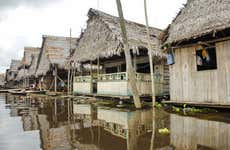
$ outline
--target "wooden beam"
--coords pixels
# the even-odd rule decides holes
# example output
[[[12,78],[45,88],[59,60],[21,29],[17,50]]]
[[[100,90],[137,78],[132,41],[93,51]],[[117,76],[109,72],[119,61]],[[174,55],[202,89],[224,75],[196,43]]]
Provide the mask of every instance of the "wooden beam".
[[[135,75],[136,73],[133,68],[131,58],[130,50],[128,44],[127,34],[126,32],[125,21],[123,15],[122,6],[120,0],[116,0],[117,4],[118,14],[119,12],[120,24],[122,33],[122,37],[124,48],[125,55],[126,61],[128,81],[129,86],[133,94],[134,102],[136,108],[141,108],[141,104],[139,95],[136,83],[136,79]]]
[[[192,47],[197,45],[201,42],[204,42],[204,41],[198,41],[198,42],[190,44],[188,44],[177,46],[172,46],[171,48],[175,49],[182,48]],[[230,37],[224,37],[226,38],[221,38],[213,40],[209,40],[205,41],[206,42],[205,43],[209,44],[214,43],[225,41],[226,41],[230,40]]]

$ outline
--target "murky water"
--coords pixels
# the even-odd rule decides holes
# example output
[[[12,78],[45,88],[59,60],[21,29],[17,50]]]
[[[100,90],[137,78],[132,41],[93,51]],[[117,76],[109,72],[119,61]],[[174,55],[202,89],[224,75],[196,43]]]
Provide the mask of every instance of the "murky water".
[[[215,149],[226,150],[230,150],[230,124],[229,122],[230,114],[214,114],[208,115],[208,119],[204,119],[192,117],[187,117],[174,114],[170,114],[163,111],[157,110],[129,111],[113,110],[100,107],[96,107],[89,104],[78,104],[71,100],[39,98],[33,99],[5,94],[0,94],[0,149],[5,150],[28,150],[43,149],[47,150],[60,149],[66,150],[70,149],[85,150],[148,150],[152,149],[167,150],[175,149],[182,150],[211,150]],[[160,134],[157,129],[168,128],[171,134]]]

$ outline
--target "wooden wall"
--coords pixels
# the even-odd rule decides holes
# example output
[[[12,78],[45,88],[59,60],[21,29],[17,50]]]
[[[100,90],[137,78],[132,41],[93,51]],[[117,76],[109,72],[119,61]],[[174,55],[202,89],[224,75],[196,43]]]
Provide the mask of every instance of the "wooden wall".
[[[74,82],[73,85],[73,92],[76,93],[82,94],[80,93],[88,94],[92,93],[92,84],[89,82]]]
[[[196,64],[196,60],[195,51],[200,48],[199,46],[189,47],[185,48],[175,49],[175,64],[170,66],[170,92],[171,100],[183,102],[183,101],[204,102],[208,102],[222,104],[230,104],[230,40],[228,41],[216,43],[217,66],[217,70],[197,71]]]

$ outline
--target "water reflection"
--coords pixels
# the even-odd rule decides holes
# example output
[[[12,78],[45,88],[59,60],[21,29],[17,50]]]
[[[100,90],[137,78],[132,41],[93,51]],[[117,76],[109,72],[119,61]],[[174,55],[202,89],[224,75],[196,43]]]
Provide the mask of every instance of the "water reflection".
[[[14,96],[7,94],[2,94],[0,97],[0,127],[5,130],[0,130],[0,149],[43,149],[47,150],[60,149],[66,150],[70,149],[87,150],[125,150],[176,149],[182,150],[211,149],[221,149],[226,150],[230,149],[230,145],[228,141],[230,137],[230,124],[218,121],[204,120],[192,117],[186,117],[167,113],[163,111],[157,110],[127,111],[97,107],[91,104],[80,104],[69,99],[59,99],[57,98],[49,99],[45,97],[38,98],[20,97]],[[163,135],[158,133],[159,128],[167,128],[171,131],[169,135]],[[12,146],[12,143],[17,143],[17,146]],[[223,121],[223,116],[220,120]]]

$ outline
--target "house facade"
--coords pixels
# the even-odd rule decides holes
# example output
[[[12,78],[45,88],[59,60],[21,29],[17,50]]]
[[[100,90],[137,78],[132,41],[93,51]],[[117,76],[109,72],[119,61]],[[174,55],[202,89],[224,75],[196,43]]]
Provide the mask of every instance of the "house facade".
[[[80,38],[75,53],[71,59],[82,64],[81,74],[75,77],[74,86],[74,93],[79,94],[93,94],[111,96],[133,96],[129,86],[129,80],[127,76],[126,63],[126,59],[124,53],[121,31],[119,22],[119,18],[94,9],[89,9],[88,16],[87,27]],[[151,96],[151,81],[149,60],[148,56],[146,26],[130,21],[126,21],[126,24],[128,40],[132,57],[132,63],[135,70],[137,87],[140,96]],[[160,29],[150,28],[151,34],[151,40],[153,48],[152,52],[154,56],[154,66],[156,94],[158,96],[162,96],[168,92],[167,88],[168,84],[166,80],[168,73],[168,69],[165,63],[164,55],[160,50],[158,37],[162,31]],[[84,70],[87,70],[85,73]]]
[[[189,102],[198,103],[219,104],[221,105],[230,104],[230,53],[230,4],[228,0],[216,1],[218,0],[190,0],[180,12],[165,32],[164,41],[165,48],[167,48],[169,55],[173,56],[174,62],[169,66],[170,74],[170,96],[172,101],[183,103]]]

